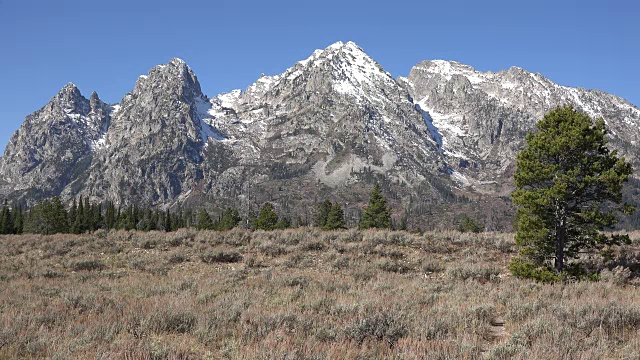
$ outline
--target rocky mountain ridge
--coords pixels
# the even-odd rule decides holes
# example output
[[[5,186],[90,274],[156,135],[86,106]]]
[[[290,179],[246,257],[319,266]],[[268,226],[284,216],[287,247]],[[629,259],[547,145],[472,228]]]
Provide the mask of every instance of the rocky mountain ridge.
[[[524,137],[549,108],[569,103],[595,117],[604,117],[611,130],[612,144],[639,167],[637,153],[640,119],[640,109],[618,97],[595,90],[563,87],[541,76],[516,67],[498,72],[481,72],[460,63],[439,60],[425,61],[412,68],[408,76],[395,79],[353,42],[338,42],[293,65],[281,75],[263,76],[245,90],[237,90],[210,98],[203,94],[195,73],[179,58],[158,66],[139,78],[133,90],[116,105],[104,104],[94,92],[87,100],[73,84],[66,85],[46,106],[29,116],[13,136],[0,161],[0,195],[28,202],[57,194],[68,200],[81,194],[97,201],[108,199],[121,204],[136,203],[147,206],[232,206],[250,213],[263,201],[274,201],[285,213],[308,216],[312,203],[328,197],[346,204],[347,216],[358,217],[358,205],[364,202],[373,182],[381,182],[387,195],[400,213],[426,214],[443,204],[463,204],[481,195],[496,198],[509,194],[515,156],[524,143]]]
[[[515,155],[523,146],[526,133],[535,129],[535,125],[550,109],[562,105],[571,105],[595,118],[603,117],[610,131],[612,144],[620,150],[622,154],[634,162],[637,169],[640,165],[637,148],[640,137],[640,109],[621,98],[601,91],[567,87],[556,84],[538,73],[531,73],[517,67],[497,72],[480,72],[467,65],[451,61],[434,60],[421,62],[413,68],[407,78],[399,78],[399,82],[406,87],[417,105],[434,126],[437,137],[442,138],[442,147],[451,166],[465,175],[465,184],[482,193],[509,193]]]

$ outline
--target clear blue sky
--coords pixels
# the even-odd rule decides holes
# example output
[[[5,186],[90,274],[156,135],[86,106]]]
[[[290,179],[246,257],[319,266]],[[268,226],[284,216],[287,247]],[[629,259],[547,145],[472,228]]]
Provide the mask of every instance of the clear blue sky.
[[[481,70],[500,70],[514,65],[540,73],[563,85],[600,89],[623,97],[640,106],[640,4],[634,0],[580,1],[418,1],[351,1],[345,0],[301,1],[232,1],[228,0],[176,1],[0,0],[0,152],[26,115],[42,107],[68,82],[74,82],[87,98],[94,89],[106,102],[119,102],[122,96],[133,88],[136,78],[156,65],[177,57],[184,59],[196,73],[206,94],[210,96],[237,88],[246,88],[262,74],[277,74],[310,55],[315,48],[323,48],[339,40],[356,42],[394,76],[407,75],[412,66],[424,59],[443,59],[460,61]]]

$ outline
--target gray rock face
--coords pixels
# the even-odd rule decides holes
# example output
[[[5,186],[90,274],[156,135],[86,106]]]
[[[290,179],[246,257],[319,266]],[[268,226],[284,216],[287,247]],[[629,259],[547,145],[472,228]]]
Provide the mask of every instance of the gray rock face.
[[[83,194],[99,199],[109,198],[120,203],[130,202],[149,205],[168,204],[182,193],[197,186],[199,181],[203,178],[201,166],[203,149],[206,141],[206,131],[213,132],[209,125],[203,123],[199,117],[199,110],[206,101],[196,76],[181,59],[173,59],[168,64],[155,67],[147,75],[139,78],[133,91],[125,96],[114,109],[110,126],[103,144],[95,150],[91,168],[86,177],[78,179]],[[74,195],[73,189],[69,189],[68,196]]]
[[[95,92],[90,99],[84,98],[76,86],[70,83],[63,88],[46,106],[27,117],[20,129],[15,132],[5,150],[4,156],[0,160],[0,176],[6,184],[3,190],[5,196],[30,200],[36,198],[53,196],[58,194],[80,174],[87,171],[95,149],[102,141],[110,122],[109,111],[110,107],[101,101]]]
[[[540,75],[515,67],[497,73],[476,71],[472,67],[455,62],[436,60],[422,62],[414,67],[407,78],[400,79],[427,117],[434,125],[434,131],[442,137],[442,147],[450,165],[465,176],[458,182],[463,186],[469,186],[476,191],[505,194],[509,192],[516,154],[523,146],[526,133],[535,129],[536,122],[542,118],[546,112],[557,106],[571,104],[593,117],[603,117],[611,131],[612,144],[620,149],[623,154],[638,166],[640,160],[637,154],[638,137],[640,133],[640,110],[623,99],[600,91],[561,86]]]
[[[383,176],[391,183],[396,184],[399,198],[406,196],[424,186],[427,198],[437,198],[440,194],[431,188],[428,180],[433,177],[446,177],[448,168],[423,119],[412,103],[407,92],[378,64],[353,43],[337,43],[324,50],[318,50],[309,58],[299,62],[282,74],[272,77],[264,76],[244,91],[236,91],[218,96],[211,100],[210,123],[225,135],[226,139],[215,143],[216,147],[234,155],[237,160],[234,165],[222,168],[214,175],[219,180],[212,183],[212,192],[220,196],[231,190],[226,185],[245,181],[247,189],[251,183],[270,184],[273,188],[278,183],[296,183],[300,193],[314,194],[319,186],[332,193],[352,191],[367,178]],[[213,152],[207,159],[206,164],[215,164],[220,157]]]

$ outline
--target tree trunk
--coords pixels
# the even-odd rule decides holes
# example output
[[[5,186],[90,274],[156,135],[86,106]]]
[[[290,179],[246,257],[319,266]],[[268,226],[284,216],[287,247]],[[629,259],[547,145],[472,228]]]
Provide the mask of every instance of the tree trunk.
[[[564,268],[564,250],[567,238],[567,221],[565,211],[563,206],[559,206],[557,215],[558,217],[556,221],[557,226],[555,246],[555,261],[554,265],[555,271],[558,274],[562,272]]]

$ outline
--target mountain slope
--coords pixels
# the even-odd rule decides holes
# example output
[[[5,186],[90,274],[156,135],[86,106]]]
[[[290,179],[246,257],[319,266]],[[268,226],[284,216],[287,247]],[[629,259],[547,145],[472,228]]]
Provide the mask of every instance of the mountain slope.
[[[171,202],[183,193],[196,186],[203,178],[201,166],[203,149],[210,136],[215,136],[216,132],[200,118],[200,110],[207,100],[193,71],[181,59],[172,59],[168,64],[156,66],[146,75],[139,78],[133,91],[125,96],[112,115],[113,119],[103,147],[96,149],[93,163],[87,177],[78,179],[80,192],[98,199],[108,198],[121,203],[134,203],[150,205],[159,205]],[[67,195],[72,196],[75,191],[70,188]]]
[[[110,107],[99,99],[98,95],[94,92],[89,99],[84,98],[74,84],[69,83],[41,109],[26,117],[20,129],[15,132],[5,150],[4,156],[0,160],[0,176],[7,184],[3,190],[5,196],[25,199],[58,195],[72,180],[78,173],[85,172],[91,161],[94,149],[101,145],[110,121]]]
[[[638,166],[637,146],[640,133],[640,110],[623,99],[600,91],[560,86],[539,74],[535,74],[516,67],[497,72],[479,72],[469,66],[450,61],[435,60],[421,62],[412,69],[408,77],[400,79],[418,105],[432,121],[435,129],[443,138],[443,148],[450,164],[465,175],[475,189],[486,192],[508,192],[511,175],[516,153],[523,147],[526,133],[535,129],[535,124],[550,109],[557,106],[570,104],[593,117],[603,117],[611,131],[612,143]]]
[[[447,174],[449,170],[423,119],[410,100],[408,93],[378,64],[353,42],[343,43],[339,42],[321,50],[317,50],[307,59],[299,62],[282,74],[274,76],[263,76],[245,90],[219,95],[212,99],[207,121],[224,135],[225,140],[214,142],[207,151],[205,164],[209,167],[210,196],[223,197],[229,193],[248,204],[282,196],[293,200],[281,199],[288,203],[308,203],[323,196],[334,196],[356,202],[365,199],[368,184],[384,178],[390,184],[388,190],[397,194],[398,199],[420,192],[428,199],[441,198],[440,190],[435,190],[431,182],[448,183]]]

